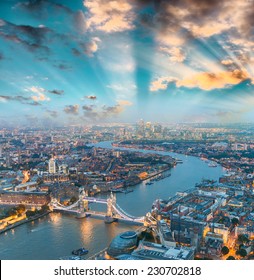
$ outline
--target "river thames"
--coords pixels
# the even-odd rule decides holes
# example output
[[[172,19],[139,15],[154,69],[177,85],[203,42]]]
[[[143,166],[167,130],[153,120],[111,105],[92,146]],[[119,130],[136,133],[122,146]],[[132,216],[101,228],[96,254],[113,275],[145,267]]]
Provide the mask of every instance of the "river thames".
[[[47,260],[58,259],[64,256],[70,255],[72,250],[82,247],[88,248],[89,252],[86,257],[91,256],[108,246],[113,237],[119,233],[128,230],[137,228],[137,226],[121,223],[105,224],[103,220],[95,219],[91,218],[77,219],[73,216],[59,213],[51,213],[49,215],[31,223],[24,224],[5,234],[0,235],[0,259],[4,260],[11,259],[20,260],[24,259],[39,260]],[[147,185],[143,182],[132,188],[134,191],[126,194],[122,193],[117,193],[117,204],[128,213],[135,216],[143,216],[150,210],[153,202],[156,198],[167,199],[178,191],[185,190],[194,187],[196,183],[200,183],[203,178],[217,180],[224,172],[222,166],[210,167],[203,161],[198,158],[169,152],[164,152],[141,150],[132,150],[148,153],[156,153],[173,156],[184,162],[171,169],[171,176],[155,182],[151,185]],[[94,145],[100,147],[114,149],[120,149],[111,146],[111,142],[101,142]]]

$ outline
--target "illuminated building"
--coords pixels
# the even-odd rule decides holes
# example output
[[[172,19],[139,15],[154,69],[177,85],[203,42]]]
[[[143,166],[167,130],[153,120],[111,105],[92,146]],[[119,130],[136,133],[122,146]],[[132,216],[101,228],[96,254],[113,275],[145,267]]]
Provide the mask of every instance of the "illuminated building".
[[[130,254],[137,246],[137,236],[136,232],[132,231],[127,231],[115,237],[110,244],[107,250],[107,254],[111,257],[115,258],[116,257],[125,254]]]
[[[51,158],[49,161],[48,166],[49,173],[52,174],[56,173],[56,164],[55,159]]]

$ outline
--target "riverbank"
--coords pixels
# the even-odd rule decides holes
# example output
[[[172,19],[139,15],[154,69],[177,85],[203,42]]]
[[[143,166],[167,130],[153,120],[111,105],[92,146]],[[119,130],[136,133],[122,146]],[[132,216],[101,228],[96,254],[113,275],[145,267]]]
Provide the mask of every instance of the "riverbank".
[[[17,222],[16,223],[5,227],[4,229],[0,230],[0,234],[2,234],[19,226],[24,224],[29,223],[45,216],[52,212],[53,211],[48,211],[42,214],[37,215],[31,218],[27,218],[21,221]]]
[[[179,154],[179,151],[177,150],[172,149],[172,148],[169,150],[165,147],[160,146],[158,147],[151,145],[146,144],[145,146],[142,144],[123,144],[120,142],[115,142],[111,144],[113,145],[112,146],[117,148],[135,150],[140,149],[148,151],[161,152],[170,153],[174,153]],[[230,166],[227,165],[229,164],[224,162],[219,159],[220,158],[215,158],[212,156],[207,155],[207,158],[204,158],[204,154],[199,152],[194,152],[190,153],[186,150],[187,151],[182,151],[180,154],[187,156],[191,156],[196,157],[202,160],[204,160],[212,164],[208,166],[211,167],[216,167],[216,163],[226,169],[230,169]]]
[[[144,178],[139,178],[139,181],[136,182],[132,184],[127,184],[122,186],[122,187],[114,189],[110,188],[106,190],[99,192],[95,192],[91,195],[96,196],[100,194],[110,193],[111,191],[116,192],[118,192],[117,190],[119,189],[119,193],[120,192],[127,194],[128,193],[134,191],[135,187],[136,186],[137,186],[143,182],[157,177],[159,178],[155,181],[159,181],[164,179],[169,176],[163,177],[158,177],[159,176],[168,171],[172,169],[172,167],[168,167],[161,170],[159,171],[151,174]],[[131,189],[131,191],[127,191],[125,190]],[[171,175],[170,173],[169,177]]]

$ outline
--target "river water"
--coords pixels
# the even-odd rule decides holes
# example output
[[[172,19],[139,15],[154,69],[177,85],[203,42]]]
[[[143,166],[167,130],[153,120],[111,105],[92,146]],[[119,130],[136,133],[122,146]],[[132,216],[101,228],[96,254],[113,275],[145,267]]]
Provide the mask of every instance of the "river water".
[[[137,228],[138,227],[129,224],[121,223],[105,224],[102,220],[90,218],[84,219],[77,219],[70,215],[55,213],[51,214],[36,221],[22,225],[7,233],[0,235],[0,260],[13,259],[17,260],[24,259],[44,260],[59,259],[60,257],[70,255],[71,251],[80,247],[84,247],[89,249],[88,257],[103,249],[108,246],[113,237],[119,233],[124,231]],[[154,200],[158,198],[166,199],[174,195],[177,191],[189,189],[204,178],[216,180],[223,174],[223,169],[221,166],[215,167],[208,167],[207,163],[195,157],[182,155],[176,153],[141,150],[134,150],[146,153],[156,153],[173,156],[184,162],[171,169],[171,176],[159,181],[155,181],[153,185],[147,185],[143,182],[138,185],[133,187],[134,191],[127,194],[121,193],[117,193],[117,204],[128,213],[135,216],[143,216],[149,211]],[[101,142],[94,146],[113,149],[120,149],[111,146],[111,142]],[[97,206],[93,206],[95,210]]]

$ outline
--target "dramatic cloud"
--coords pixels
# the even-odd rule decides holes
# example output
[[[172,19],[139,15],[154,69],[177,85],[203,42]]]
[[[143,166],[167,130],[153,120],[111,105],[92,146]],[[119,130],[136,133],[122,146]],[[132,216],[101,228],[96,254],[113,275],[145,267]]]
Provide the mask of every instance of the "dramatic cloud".
[[[48,54],[50,51],[47,45],[49,41],[49,40],[48,36],[53,34],[53,32],[48,28],[44,26],[36,27],[35,27],[28,25],[16,25],[12,23],[6,21],[2,21],[2,24],[0,32],[0,36],[6,40],[13,42],[24,47],[28,50],[32,52],[37,51],[41,51]]]
[[[138,5],[142,11],[139,16],[140,22],[143,26],[149,29],[154,35],[160,50],[168,54],[171,62],[183,62],[186,56],[184,50],[188,48],[190,42],[196,39],[206,40],[216,35],[220,35],[227,34],[228,42],[237,45],[240,50],[248,51],[248,47],[253,49],[254,29],[254,12],[253,8],[254,0],[234,0],[230,1],[224,0],[173,0],[169,1],[165,0],[156,1],[148,0],[136,0],[136,5]],[[235,47],[228,46],[234,54],[236,50]],[[150,13],[152,8],[155,13]]]
[[[75,105],[69,105],[65,106],[64,111],[66,114],[77,115],[79,114],[79,105],[77,104]]]
[[[40,19],[44,19],[48,17],[50,15],[48,14],[53,14],[55,18],[56,17],[63,15],[65,15],[66,20],[66,22],[68,18],[68,24],[73,26],[75,31],[80,32],[78,33],[83,33],[87,30],[87,26],[86,21],[84,14],[81,10],[75,11],[74,11],[68,7],[63,5],[59,3],[55,3],[50,1],[44,0],[35,0],[33,1],[27,1],[22,3],[18,3],[15,7],[15,9],[20,9],[31,14],[33,16]]]
[[[108,33],[119,32],[133,29],[134,27],[133,23],[134,19],[134,13],[132,10],[133,8],[130,1],[126,0],[111,1],[113,0],[84,0],[84,6],[88,9],[89,13],[89,17],[87,23],[89,28],[96,29]]]
[[[215,89],[220,89],[225,88],[229,86],[236,85],[251,78],[249,74],[244,70],[236,69],[232,71],[224,71],[216,73],[203,72],[194,74],[188,78],[179,79],[171,77],[162,77],[155,80],[151,83],[150,87],[150,91],[166,90],[169,84],[170,83],[175,82],[176,86],[179,87],[195,88],[196,87],[206,91],[209,91]]]
[[[179,87],[183,87],[181,86],[192,88],[197,87],[204,90],[208,91],[214,89],[219,89],[227,87],[227,86],[236,85],[250,78],[247,72],[239,70],[236,70],[232,71],[228,71],[216,73],[201,73],[197,74],[192,77],[181,80],[178,80],[176,84]]]
[[[169,60],[173,62],[182,62],[184,61],[186,57],[181,48],[177,47],[173,47],[171,48],[163,46],[159,47],[159,50],[164,53],[168,55],[169,56]]]

